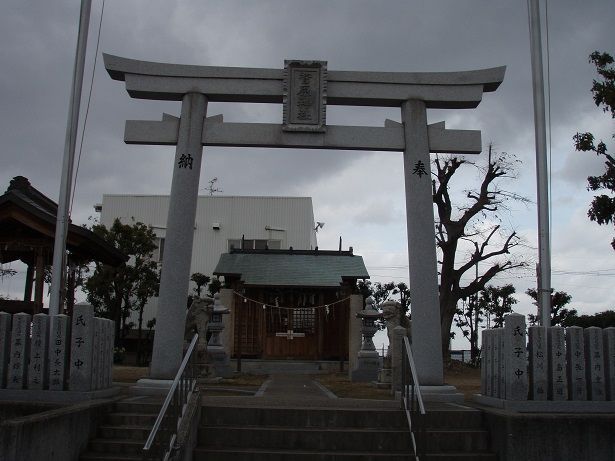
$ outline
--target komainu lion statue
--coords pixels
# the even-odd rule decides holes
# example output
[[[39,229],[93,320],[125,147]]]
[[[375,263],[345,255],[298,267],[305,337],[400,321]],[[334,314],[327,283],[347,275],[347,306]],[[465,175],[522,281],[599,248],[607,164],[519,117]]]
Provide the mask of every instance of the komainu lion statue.
[[[389,341],[389,346],[394,340],[393,333],[393,329],[398,326],[405,328],[407,333],[408,339],[411,340],[411,322],[405,314],[400,303],[392,300],[389,300],[382,303],[380,307],[382,310],[382,315],[386,322],[387,334]]]
[[[194,334],[198,333],[199,337],[197,347],[198,354],[203,356],[206,351],[207,341],[207,332],[208,326],[213,310],[214,300],[208,297],[202,298],[197,297],[192,302],[187,311],[186,318],[184,338],[187,341],[191,341]]]

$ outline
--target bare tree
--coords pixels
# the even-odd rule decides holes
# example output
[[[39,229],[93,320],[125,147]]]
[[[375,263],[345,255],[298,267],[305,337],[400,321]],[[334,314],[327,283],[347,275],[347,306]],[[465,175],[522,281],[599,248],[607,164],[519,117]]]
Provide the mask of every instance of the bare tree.
[[[469,298],[485,288],[486,284],[502,272],[526,266],[527,262],[517,259],[510,251],[521,244],[521,240],[515,231],[504,229],[500,223],[499,212],[506,210],[506,203],[510,201],[530,202],[527,198],[500,188],[500,182],[507,178],[514,178],[514,167],[517,162],[514,157],[504,153],[494,153],[490,144],[487,165],[482,167],[459,157],[452,156],[438,157],[434,160],[433,200],[437,208],[436,241],[440,251],[440,303],[442,346],[444,356],[448,357],[451,328],[459,300]],[[450,192],[453,177],[463,165],[470,165],[478,168],[481,176],[480,186],[473,190],[466,190],[467,203],[457,206],[453,205]],[[462,277],[472,269],[470,283],[462,284]],[[466,260],[457,261],[465,246],[468,250]],[[481,272],[477,272],[477,266],[481,268]]]

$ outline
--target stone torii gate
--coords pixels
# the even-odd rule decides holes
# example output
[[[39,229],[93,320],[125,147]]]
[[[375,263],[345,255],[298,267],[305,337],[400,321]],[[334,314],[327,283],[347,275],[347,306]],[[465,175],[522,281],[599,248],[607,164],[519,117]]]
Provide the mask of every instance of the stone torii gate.
[[[443,378],[437,267],[429,153],[452,153],[477,154],[481,152],[481,131],[446,129],[444,122],[428,125],[426,109],[473,109],[480,103],[483,92],[494,92],[504,79],[505,67],[461,72],[427,73],[329,71],[324,61],[285,61],[285,69],[245,68],[181,65],[139,61],[104,54],[105,66],[111,78],[125,82],[127,92],[132,98],[182,101],[180,119],[164,114],[161,121],[126,121],[125,142],[131,144],[176,145],[176,150],[167,225],[165,256],[162,267],[159,302],[150,377],[156,380],[172,380],[181,363],[186,301],[188,290],[194,226],[203,146],[222,146],[333,149],[403,152],[405,185],[410,285],[412,292],[412,325],[413,351],[421,385],[442,386]],[[283,104],[283,124],[249,123],[224,123],[222,115],[206,117],[208,102],[246,102]],[[386,120],[383,127],[326,126],[326,105],[400,107],[402,123]]]

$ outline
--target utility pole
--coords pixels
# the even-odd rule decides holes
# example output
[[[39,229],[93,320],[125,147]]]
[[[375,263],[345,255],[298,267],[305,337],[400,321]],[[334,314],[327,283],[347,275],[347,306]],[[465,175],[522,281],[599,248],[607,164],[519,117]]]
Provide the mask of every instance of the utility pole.
[[[540,10],[539,0],[528,0],[533,92],[537,181],[538,229],[539,268],[537,278],[537,293],[538,309],[542,326],[551,326],[551,260],[550,249],[549,216],[548,175],[545,111],[544,82],[542,59],[542,52]]]
[[[91,0],[82,0],[81,5],[78,38],[73,73],[64,151],[61,177],[60,194],[58,204],[54,245],[52,277],[49,311],[49,315],[56,315],[62,313],[62,294],[64,283],[66,240],[69,221],[69,211],[73,179],[73,170],[76,140],[78,128],[79,115],[85,59],[91,7]]]

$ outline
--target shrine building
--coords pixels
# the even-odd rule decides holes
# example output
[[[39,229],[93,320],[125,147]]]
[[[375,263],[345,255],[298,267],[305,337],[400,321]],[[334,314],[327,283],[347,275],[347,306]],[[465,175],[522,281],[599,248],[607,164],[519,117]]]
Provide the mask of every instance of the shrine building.
[[[237,196],[208,195],[198,197],[196,215],[193,228],[194,236],[190,270],[190,274],[197,272],[211,276],[222,253],[229,252],[232,248],[255,249],[284,249],[309,250],[317,247],[317,236],[311,197]],[[166,218],[169,206],[169,195],[156,195],[105,194],[101,203],[95,206],[100,213],[100,222],[109,228],[117,217],[123,224],[141,222],[151,227],[156,235],[158,248],[154,254],[155,260],[161,265],[165,256],[165,242],[167,234]],[[149,300],[144,312],[143,325],[156,316],[158,305],[158,298],[154,297]],[[129,320],[136,325],[137,319],[135,312]],[[191,282],[187,297],[196,285]]]
[[[345,251],[299,250],[249,250],[233,249],[228,253],[222,254],[213,274],[224,277],[225,287],[223,294],[226,306],[231,310],[227,340],[233,358],[270,359],[329,360],[344,361],[349,360],[349,334],[351,323],[357,319],[350,314],[351,295],[356,293],[356,280],[369,278],[362,256],[354,255],[352,249]]]

